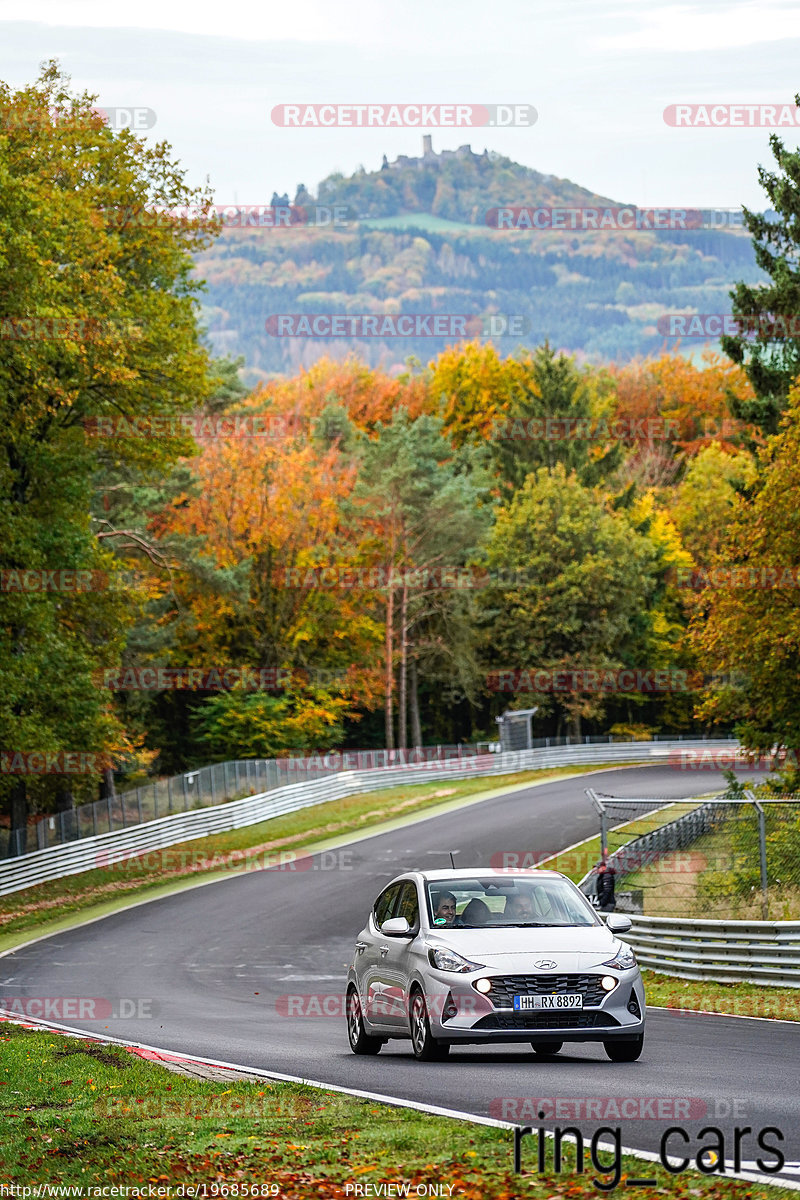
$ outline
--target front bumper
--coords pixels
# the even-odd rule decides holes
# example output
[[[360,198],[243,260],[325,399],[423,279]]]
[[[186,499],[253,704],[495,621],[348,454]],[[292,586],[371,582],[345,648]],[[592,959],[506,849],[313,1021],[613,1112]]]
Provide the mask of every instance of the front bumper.
[[[632,1039],[643,1034],[645,1022],[645,996],[639,969],[635,967],[627,971],[604,970],[603,974],[612,975],[619,981],[613,991],[598,997],[597,993],[587,995],[583,1008],[557,1011],[528,1010],[515,1011],[507,991],[493,1003],[491,996],[477,992],[473,985],[477,977],[473,976],[469,979],[434,971],[422,983],[427,999],[432,1035],[439,1040],[462,1043],[513,1041],[599,1041]],[[486,972],[481,972],[482,977],[493,978]]]

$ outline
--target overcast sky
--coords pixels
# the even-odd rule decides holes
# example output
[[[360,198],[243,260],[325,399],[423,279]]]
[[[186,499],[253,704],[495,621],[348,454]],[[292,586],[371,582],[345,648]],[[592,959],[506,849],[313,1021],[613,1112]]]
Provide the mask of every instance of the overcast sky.
[[[300,180],[312,189],[329,171],[379,168],[381,156],[420,153],[420,129],[279,128],[270,119],[273,106],[284,103],[527,104],[535,106],[539,120],[530,128],[432,129],[434,148],[488,147],[545,173],[566,177],[604,196],[641,205],[767,207],[757,181],[757,164],[771,164],[768,128],[673,128],[662,115],[669,104],[788,104],[800,88],[800,6],[795,1],[668,3],[658,0],[509,0],[491,5],[484,0],[346,0],[297,0],[293,4],[246,0],[144,0],[128,5],[89,0],[0,0],[0,78],[14,87],[34,81],[41,61],[56,56],[78,89],[97,93],[99,106],[150,108],[157,116],[149,138],[169,140],[193,184],[209,177],[219,203],[268,203],[274,189],[291,195]],[[800,126],[779,131],[793,149],[800,141]]]

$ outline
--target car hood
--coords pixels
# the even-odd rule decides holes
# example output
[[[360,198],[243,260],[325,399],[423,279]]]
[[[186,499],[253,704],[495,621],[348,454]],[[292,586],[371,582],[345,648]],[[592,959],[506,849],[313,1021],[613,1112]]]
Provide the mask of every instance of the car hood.
[[[605,926],[584,927],[563,927],[520,929],[494,929],[456,930],[449,936],[437,933],[428,935],[427,942],[433,946],[446,946],[465,957],[495,970],[513,973],[531,973],[537,971],[536,960],[550,960],[555,964],[555,968],[539,968],[570,972],[579,971],[600,965],[614,957],[621,943]]]

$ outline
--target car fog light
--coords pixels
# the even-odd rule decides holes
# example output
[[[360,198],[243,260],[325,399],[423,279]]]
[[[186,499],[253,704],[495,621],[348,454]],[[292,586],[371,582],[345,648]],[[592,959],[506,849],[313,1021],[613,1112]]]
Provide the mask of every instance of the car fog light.
[[[607,975],[602,977],[600,982],[603,989],[608,992],[612,991],[616,986],[618,982],[616,978]]]
[[[491,980],[487,978],[481,978],[476,981],[474,987],[480,992],[485,994],[491,991]]]

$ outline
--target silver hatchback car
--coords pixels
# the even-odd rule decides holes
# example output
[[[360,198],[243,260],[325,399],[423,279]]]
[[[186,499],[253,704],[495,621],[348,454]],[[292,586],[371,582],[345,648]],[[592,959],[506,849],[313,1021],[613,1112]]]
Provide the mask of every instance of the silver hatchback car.
[[[613,914],[603,921],[575,885],[561,873],[544,870],[474,870],[411,871],[396,878],[380,893],[356,942],[346,986],[346,1013],[350,1046],[355,1054],[376,1054],[389,1039],[410,1037],[414,1056],[421,1060],[443,1059],[454,1044],[528,1042],[539,1055],[556,1055],[564,1041],[601,1041],[610,1060],[627,1063],[639,1058],[644,1042],[645,993],[633,950],[614,936],[631,928],[628,917]]]

